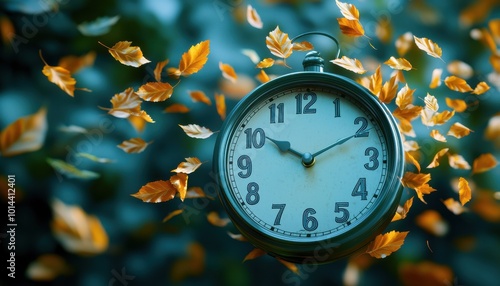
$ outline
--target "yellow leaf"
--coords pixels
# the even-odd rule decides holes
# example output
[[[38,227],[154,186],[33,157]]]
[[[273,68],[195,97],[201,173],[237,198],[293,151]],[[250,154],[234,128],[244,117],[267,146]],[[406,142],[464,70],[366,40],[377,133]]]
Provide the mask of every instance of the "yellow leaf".
[[[386,17],[380,16],[377,21],[375,32],[377,36],[377,37],[382,43],[387,44],[391,41],[393,35],[393,31],[394,29],[390,19]]]
[[[61,256],[54,254],[43,254],[29,264],[26,270],[26,276],[30,279],[36,281],[51,281],[58,277],[62,275],[70,274],[71,271],[69,265]]]
[[[424,97],[425,108],[433,112],[437,112],[439,108],[439,105],[437,99],[432,95],[428,93],[427,94],[425,98]]]
[[[220,218],[220,217],[217,212],[213,211],[212,211],[207,215],[207,219],[209,222],[211,224],[218,227],[224,227],[229,223],[231,222],[229,218]]]
[[[98,157],[89,153],[81,152],[74,154],[78,157],[82,157],[85,158],[94,162],[101,163],[112,163],[113,161],[113,160],[106,158],[104,158]]]
[[[58,200],[54,200],[52,203],[52,207],[54,214],[51,224],[52,231],[55,237],[68,252],[76,253],[82,255],[96,255],[105,251],[108,247],[108,236],[100,221],[97,217],[87,214],[79,206],[69,206]]]
[[[243,242],[247,242],[248,240],[241,234],[236,234],[229,232],[226,233],[232,238],[232,239]]]
[[[42,56],[41,51],[40,52],[40,56],[43,62],[44,62],[44,66],[41,72],[47,77],[49,81],[55,84],[69,95],[73,97],[74,95],[76,80],[72,78],[70,72],[66,69],[62,67],[58,66],[49,66],[45,61]]]
[[[257,81],[258,79],[261,83],[265,83],[269,81],[270,79],[270,78],[264,70],[261,70],[257,76],[256,75]]]
[[[404,232],[391,231],[384,234],[377,235],[373,241],[369,245],[365,252],[371,256],[377,258],[384,258],[390,255],[394,252],[398,250],[403,244],[406,237],[409,232],[408,231]]]
[[[440,113],[436,113],[433,115],[432,116],[431,120],[431,124],[425,124],[428,126],[441,125],[445,123],[451,119],[454,116],[455,112],[454,110],[450,111],[446,110]]]
[[[100,108],[108,111],[108,113],[118,118],[127,118],[133,114],[138,115],[140,112],[140,106],[142,102],[139,96],[134,92],[133,88],[127,88],[126,90],[113,96],[110,101],[112,104],[112,109],[104,108]]]
[[[203,139],[210,137],[213,133],[211,130],[205,127],[194,124],[182,125],[178,124],[188,136],[192,138]]]
[[[118,147],[127,153],[139,153],[143,152],[148,145],[152,143],[153,142],[145,142],[143,139],[139,138],[131,138],[133,139],[126,140],[116,146]]]
[[[478,189],[475,193],[475,200],[473,201],[472,210],[485,220],[497,224],[500,222],[500,203],[498,197],[500,192],[493,192],[489,190],[482,190]]]
[[[213,200],[215,198],[206,195],[201,187],[189,187],[187,190],[185,198],[190,198],[188,199],[196,198],[200,198],[205,197]]]
[[[363,74],[367,72],[366,71],[363,67],[360,61],[356,59],[351,59],[346,56],[342,56],[342,58],[329,61],[348,70],[359,74]]]
[[[470,200],[472,196],[472,192],[468,182],[465,178],[461,177],[460,176],[458,184],[459,194],[460,203],[464,206]]]
[[[498,146],[500,146],[500,113],[497,113],[497,114],[493,116],[488,120],[488,124],[485,131],[484,135],[486,139],[497,142]]]
[[[336,0],[336,4],[340,10],[340,11],[344,17],[350,20],[359,20],[359,10],[352,4],[340,2],[341,1]]]
[[[444,148],[437,152],[433,158],[432,162],[426,167],[428,168],[434,168],[440,165],[439,160],[448,152],[449,148]]]
[[[3,129],[0,133],[0,151],[3,157],[19,155],[23,153],[37,151],[43,146],[48,128],[47,123],[47,111],[45,107],[41,107],[36,113],[18,119]]]
[[[406,201],[403,206],[403,207],[398,206],[397,213],[396,211],[395,215],[391,221],[392,222],[406,218],[407,215],[413,203],[413,197],[412,197]]]
[[[270,32],[266,39],[266,45],[272,54],[280,58],[287,59],[292,53],[292,44],[289,38],[287,33],[283,33],[279,28],[278,25],[274,30]]]
[[[143,186],[141,188],[138,192],[131,195],[136,198],[148,203],[156,203],[165,202],[171,200],[176,196],[177,190],[173,184],[169,181],[159,180],[158,181],[150,182]]]
[[[191,46],[189,50],[183,54],[180,61],[178,70],[179,74],[186,77],[198,72],[204,66],[208,59],[208,55],[210,52],[210,43],[209,39],[199,43],[193,46]]]
[[[479,95],[483,94],[489,90],[490,89],[489,85],[485,82],[484,81],[479,83],[478,83],[474,90],[471,92],[474,94]]]
[[[409,151],[406,151],[404,152],[405,160],[407,163],[411,163],[416,167],[418,172],[420,172],[421,168],[420,164],[419,163]]]
[[[440,142],[447,142],[447,141],[446,137],[441,134],[438,130],[434,129],[432,131],[431,129],[430,135],[432,138]]]
[[[495,157],[490,153],[484,153],[486,154],[482,154],[479,156],[473,161],[472,174],[475,174],[485,172],[491,169],[497,167],[498,163]]]
[[[412,66],[410,62],[403,58],[400,58],[396,59],[395,57],[391,56],[390,59],[383,63],[385,64],[392,68],[397,70],[401,70],[410,71],[412,68]]]
[[[459,139],[469,135],[472,130],[470,129],[458,122],[455,122],[450,128],[450,129],[447,134],[455,137]]]
[[[355,37],[363,36],[364,34],[364,29],[359,20],[350,20],[346,18],[337,18],[338,23],[342,33],[345,35]]]
[[[246,17],[249,24],[254,27],[260,29],[263,27],[263,22],[262,22],[260,17],[256,10],[250,5],[249,6],[248,4],[247,9]]]
[[[225,97],[223,94],[219,94],[217,93],[214,95],[216,108],[217,112],[222,120],[225,120],[226,116],[226,108]]]
[[[449,210],[454,214],[457,215],[459,215],[468,210],[466,209],[468,208],[464,208],[462,204],[461,206],[461,203],[457,201],[452,198],[449,198],[445,200],[444,199],[443,203],[447,208]]]
[[[437,68],[433,70],[430,84],[429,85],[430,88],[433,89],[439,87],[441,84],[441,77],[443,70]]]
[[[414,189],[417,194],[417,196],[423,203],[427,203],[426,202],[423,197],[423,196],[431,193],[436,191],[436,189],[435,189],[428,184],[427,183],[417,187]]]
[[[220,62],[219,63],[219,68],[222,72],[223,77],[233,82],[233,83],[236,82],[238,76],[231,65]]]
[[[185,113],[189,112],[189,108],[183,104],[175,103],[169,106],[164,109],[164,112],[169,113]]]
[[[136,93],[141,98],[146,101],[157,102],[164,101],[170,98],[173,92],[173,87],[169,83],[155,82],[148,82],[140,87]]]
[[[462,169],[467,170],[471,169],[471,168],[468,162],[462,156],[458,154],[454,154],[452,155],[448,154],[449,164],[452,168],[457,169]]]
[[[379,93],[382,88],[383,80],[381,70],[381,66],[379,65],[374,73],[369,78],[369,83],[367,86],[368,89],[375,95],[379,94]]]
[[[395,104],[401,109],[406,109],[413,101],[413,95],[415,91],[415,90],[410,89],[408,85],[406,84],[397,94]]]
[[[183,209],[177,209],[179,210],[175,210],[171,212],[166,216],[165,217],[162,221],[164,223],[168,221],[174,217],[180,215],[183,211]]]
[[[188,175],[184,173],[178,173],[170,177],[170,182],[176,189],[179,194],[180,200],[184,201],[187,191],[187,187]]]
[[[406,187],[414,189],[424,185],[425,184],[430,181],[431,177],[431,174],[418,173],[406,172],[401,180],[403,186]]]
[[[142,65],[151,62],[145,58],[140,48],[136,46],[131,46],[132,42],[126,41],[118,41],[114,46],[110,48],[99,42],[102,45],[107,48],[110,54],[118,61],[124,65],[135,67],[138,67]]]
[[[249,49],[243,49],[241,52],[249,58],[252,62],[252,63],[257,64],[260,60],[260,58],[255,50]]]
[[[156,67],[155,68],[153,74],[154,72],[154,77],[157,82],[161,82],[162,81],[162,77],[161,75],[164,68],[169,62],[168,58],[167,60],[162,61],[157,63]]]
[[[303,41],[298,43],[293,43],[292,47],[293,51],[309,51],[314,49],[313,45],[309,42],[307,41]]]
[[[208,105],[211,105],[212,103],[209,97],[202,91],[197,90],[195,91],[190,91],[189,94],[193,102],[201,102]]]
[[[394,110],[393,115],[397,118],[401,120],[403,119],[404,120],[411,121],[418,117],[421,113],[423,109],[423,107],[419,106],[414,106],[408,107],[408,105],[405,109],[397,108]]]
[[[464,112],[466,109],[467,111],[467,104],[464,100],[460,99],[453,99],[446,97],[445,99],[447,106],[451,108],[457,112]]]
[[[78,168],[73,165],[61,160],[49,158],[46,159],[46,160],[48,164],[52,166],[57,172],[64,175],[69,178],[84,179],[95,179],[101,176],[97,173],[91,171],[78,169]]]
[[[268,68],[274,65],[274,59],[270,58],[266,58],[264,59],[258,63],[256,67],[259,68],[263,69],[264,68]]]
[[[255,259],[264,255],[267,254],[266,252],[261,249],[255,248],[251,251],[251,252],[246,255],[243,261],[244,262],[246,261]]]
[[[449,227],[442,217],[437,211],[433,210],[426,210],[416,217],[416,224],[423,229],[436,236],[440,237],[445,235],[448,231]]]
[[[474,72],[471,66],[466,63],[462,61],[454,60],[456,61],[453,61],[447,65],[447,70],[450,74],[463,78],[467,79],[473,76]]]
[[[490,57],[490,62],[493,68],[497,74],[500,73],[500,55],[494,54],[493,53]]]
[[[194,157],[188,157],[190,158],[185,158],[186,161],[179,164],[176,169],[170,171],[173,172],[178,173],[182,173],[189,174],[193,172],[200,167],[202,163],[198,158]]]
[[[413,44],[413,34],[410,32],[406,32],[406,33],[402,35],[396,40],[395,45],[399,56],[404,56],[412,46]]]
[[[291,271],[296,274],[299,274],[299,270],[296,264],[282,259],[278,257],[275,259],[277,260]]]
[[[419,49],[424,51],[429,55],[433,57],[441,59],[442,53],[442,49],[435,43],[431,40],[426,38],[419,38],[415,36],[413,36],[416,44]]]
[[[469,92],[474,90],[467,84],[467,83],[464,79],[454,76],[448,76],[450,77],[446,77],[444,81],[446,86],[450,89],[454,91],[462,92]]]
[[[396,81],[396,76],[392,76],[389,81],[385,82],[380,92],[376,95],[380,101],[386,104],[388,104],[396,97],[398,90],[398,84]]]
[[[59,66],[69,71],[70,74],[73,74],[86,67],[93,65],[94,62],[96,57],[96,53],[92,51],[80,57],[74,56],[67,56],[60,59],[58,65]]]

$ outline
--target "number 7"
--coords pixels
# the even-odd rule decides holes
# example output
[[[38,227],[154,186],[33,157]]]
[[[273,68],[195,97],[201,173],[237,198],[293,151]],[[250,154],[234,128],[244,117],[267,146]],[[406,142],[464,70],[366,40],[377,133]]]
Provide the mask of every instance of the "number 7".
[[[286,204],[272,204],[272,209],[279,209],[279,210],[274,222],[274,225],[280,225],[280,221],[284,210],[286,206]]]

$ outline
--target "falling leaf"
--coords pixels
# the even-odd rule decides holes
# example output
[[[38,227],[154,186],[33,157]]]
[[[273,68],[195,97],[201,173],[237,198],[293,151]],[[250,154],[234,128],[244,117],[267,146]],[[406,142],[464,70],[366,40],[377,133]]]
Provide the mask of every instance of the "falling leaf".
[[[252,49],[243,49],[240,51],[252,61],[252,63],[257,64],[260,60],[260,58],[256,51]]]
[[[282,264],[288,269],[291,271],[296,274],[300,274],[299,271],[298,266],[294,263],[287,261],[278,257],[275,259],[280,262]]]
[[[464,207],[463,206],[461,203],[457,201],[452,198],[449,198],[445,200],[444,199],[443,203],[447,208],[450,211],[454,214],[457,215],[459,215],[468,210]]]
[[[400,220],[405,219],[413,203],[413,197],[412,197],[406,201],[403,206],[403,207],[398,206],[397,212],[395,214],[392,220],[390,221],[392,222]]]
[[[179,260],[175,261],[170,271],[170,278],[174,284],[179,284],[179,282],[188,277],[197,276],[201,275],[205,269],[205,259],[206,255],[205,250],[202,245],[196,242],[188,244],[187,252],[187,256]]]
[[[43,61],[44,65],[42,72],[48,79],[51,82],[55,84],[69,95],[74,97],[75,86],[77,81],[73,78],[68,70],[62,67],[58,66],[49,66],[42,56],[41,51],[40,52],[40,57]]]
[[[400,58],[396,59],[395,57],[391,56],[390,59],[383,63],[385,64],[392,68],[392,69],[409,71],[413,68],[412,67],[411,63],[407,60],[403,58]]]
[[[376,27],[375,29],[375,33],[377,37],[382,43],[387,44],[392,40],[393,32],[394,29],[392,23],[391,24],[391,19],[386,17],[380,16],[377,21]]]
[[[448,265],[443,265],[428,261],[424,261],[416,263],[413,263],[408,260],[404,263],[398,267],[399,272],[399,276],[402,282],[402,285],[422,285],[445,286],[453,285],[457,286],[461,284],[461,279],[457,278],[457,276],[454,276],[452,269]]]
[[[265,58],[256,65],[257,68],[262,68],[260,69],[267,68],[268,68],[274,65],[274,59],[270,58]]]
[[[363,67],[361,63],[358,59],[351,59],[346,56],[342,56],[342,58],[329,61],[348,70],[359,74],[363,74],[367,72],[366,71]]]
[[[124,65],[135,67],[138,67],[142,65],[151,62],[145,58],[140,48],[136,46],[131,46],[132,42],[126,41],[118,41],[114,46],[110,48],[99,42],[102,45],[107,48],[109,53],[118,61]]]
[[[489,85],[485,82],[484,81],[479,83],[478,83],[474,90],[471,92],[474,94],[479,95],[483,94],[489,90],[490,89]]]
[[[464,101],[466,100],[458,99],[453,99],[446,97],[445,99],[447,106],[451,108],[457,112],[463,112],[468,109],[466,108],[468,107],[466,102]]]
[[[155,82],[148,82],[140,87],[136,93],[141,98],[146,101],[157,102],[164,101],[170,98],[173,92],[173,87],[169,83]]]
[[[112,105],[112,109],[104,108],[100,108],[104,110],[108,110],[109,114],[118,118],[127,118],[132,115],[139,115],[141,108],[140,106],[142,102],[139,96],[134,92],[133,88],[127,88],[126,90],[113,96],[110,101]]]
[[[433,70],[430,84],[429,85],[430,88],[433,89],[439,87],[441,84],[441,77],[443,70],[438,68],[437,68]]]
[[[43,254],[38,257],[27,266],[26,272],[26,276],[30,279],[36,281],[52,281],[61,275],[68,275],[71,271],[69,265],[61,256],[54,254]]]
[[[74,133],[87,134],[88,132],[88,130],[80,126],[74,125],[69,125],[67,126],[63,125],[58,128],[59,131],[67,133]]]
[[[138,132],[143,132],[146,126],[146,122],[147,122],[143,117],[139,116],[131,115],[131,116],[127,118],[127,119],[135,130]],[[152,119],[151,120],[152,122]]]
[[[356,37],[363,36],[365,32],[363,27],[359,21],[360,20],[350,20],[346,18],[337,18],[337,21],[341,30],[342,34],[349,36]]]
[[[397,94],[395,104],[401,109],[406,109],[413,101],[413,95],[415,91],[415,90],[410,89],[408,85],[406,84]]]
[[[210,52],[210,40],[205,40],[193,46],[191,46],[189,50],[183,54],[180,61],[178,70],[179,70],[180,75],[185,76],[189,76],[197,72],[203,68],[208,59],[208,55]]]
[[[475,193],[475,198],[473,202],[472,209],[475,213],[477,213],[480,217],[489,222],[496,223],[500,222],[500,200],[499,198],[500,192],[495,192],[488,190],[477,190]]]
[[[264,70],[261,70],[257,76],[256,75],[257,81],[258,79],[261,83],[265,83],[271,80],[270,79],[270,78]]]
[[[218,227],[224,227],[229,223],[231,222],[229,218],[220,218],[219,214],[217,212],[213,211],[212,211],[207,215],[207,219],[209,222],[211,224]]]
[[[415,36],[413,36],[416,44],[419,49],[424,51],[429,55],[433,57],[441,59],[442,53],[442,49],[435,43],[431,40],[426,38],[419,38]]]
[[[335,0],[336,4],[342,14],[346,19],[353,20],[359,20],[359,10],[352,4],[340,2],[341,1]]]
[[[76,152],[75,156],[85,158],[98,163],[112,163],[113,161],[113,160],[106,158],[104,158],[98,157],[89,153],[81,152],[77,153]]]
[[[413,44],[413,34],[410,32],[406,32],[406,33],[402,35],[396,40],[395,45],[399,56],[404,56],[412,46]]]
[[[377,258],[384,258],[390,255],[394,252],[398,250],[403,244],[406,237],[409,232],[408,231],[404,232],[391,231],[384,234],[380,234],[376,236],[374,240],[369,244],[365,252],[371,256]]]
[[[403,186],[406,187],[411,188],[413,189],[423,185],[428,182],[429,182],[431,178],[431,174],[418,173],[406,172],[401,180]]]
[[[459,139],[469,135],[472,130],[470,129],[458,122],[455,122],[450,128],[447,134],[455,137]]]
[[[482,173],[494,168],[498,165],[498,162],[494,156],[490,153],[484,153],[486,154],[482,154],[479,156],[473,161],[472,174]]]
[[[216,108],[217,112],[222,120],[225,120],[226,116],[226,108],[225,97],[223,94],[219,94],[217,93],[214,95]]]
[[[471,169],[470,165],[469,164],[461,155],[457,154],[452,154],[454,155],[448,154],[449,164],[452,168],[457,169],[462,169],[467,170]]]
[[[426,195],[431,194],[431,193],[436,191],[436,189],[435,189],[428,184],[426,183],[414,189],[416,193],[418,198],[424,203],[426,204],[426,202],[424,199],[424,195]]]
[[[36,113],[18,119],[3,129],[0,133],[0,149],[2,156],[6,157],[9,156],[13,156],[29,152],[37,151],[42,147],[45,140],[48,127],[47,124],[47,111],[45,107],[41,107]]]
[[[58,65],[59,66],[69,71],[70,75],[76,73],[82,69],[89,66],[92,66],[94,62],[96,57],[96,53],[92,51],[80,57],[76,56],[67,56],[60,59]]]
[[[13,24],[11,20],[6,16],[2,14],[0,17],[0,35],[5,46],[6,46],[12,42],[16,34],[15,33],[15,29]]]
[[[77,28],[80,32],[81,33],[86,36],[100,36],[108,33],[113,25],[117,23],[120,18],[119,16],[115,16],[113,17],[101,17],[89,22],[84,22],[78,25]]]
[[[188,136],[194,138],[201,139],[205,139],[211,136],[213,133],[211,130],[205,127],[194,124],[182,125],[178,124]]]
[[[418,172],[420,172],[421,168],[420,164],[419,163],[413,156],[410,152],[406,151],[404,153],[405,158],[405,162],[407,163],[411,163],[412,164],[416,167]]]
[[[211,105],[212,103],[210,99],[203,91],[196,90],[194,91],[190,91],[189,94],[193,102],[200,102],[204,103],[208,105]]]
[[[270,32],[266,39],[266,45],[272,54],[280,58],[287,59],[292,53],[292,44],[289,38],[287,33],[283,33],[279,28],[278,25],[274,30]]]
[[[487,126],[484,134],[485,138],[491,141],[496,141],[499,145],[497,146],[500,146],[500,113],[497,113],[497,114],[493,116],[488,120],[488,124]]]
[[[466,203],[470,201],[472,196],[472,192],[468,182],[465,178],[461,177],[460,176],[458,184],[459,194],[460,203],[461,203],[463,207]]]
[[[383,81],[381,70],[381,66],[379,65],[375,71],[369,78],[369,83],[367,87],[372,93],[372,94],[376,95],[379,94],[381,89],[382,89]]]
[[[161,61],[157,63],[153,72],[155,80],[158,82],[160,82],[162,81],[162,77],[161,75],[164,68],[169,62],[168,58],[167,60]]]
[[[416,224],[420,227],[433,235],[441,237],[445,235],[449,231],[449,227],[447,223],[437,211],[433,210],[425,210],[416,217]]]
[[[448,76],[450,77],[446,77],[444,81],[446,86],[450,89],[454,91],[463,92],[461,93],[468,92],[473,91],[473,90],[467,83],[464,79],[454,76]]]
[[[437,112],[439,109],[439,105],[437,99],[432,95],[428,93],[427,94],[425,98],[424,97],[425,108],[433,112]]]
[[[96,255],[104,252],[108,247],[108,236],[99,219],[93,215],[89,215],[83,211],[79,206],[69,206],[58,200],[54,200],[52,203],[52,207],[54,214],[51,224],[52,231],[55,237],[68,252],[76,253],[82,255]]]
[[[468,79],[473,76],[474,72],[471,66],[468,64],[462,61],[455,60],[455,61],[450,62],[447,66],[447,70],[450,74],[466,79]]]
[[[436,140],[440,142],[447,142],[447,141],[446,137],[441,134],[438,130],[434,129],[430,131],[430,137],[431,137]]]
[[[202,163],[198,158],[194,157],[188,157],[190,158],[185,158],[186,161],[179,164],[176,169],[171,170],[171,172],[189,174],[193,172],[197,169],[202,165]]]
[[[201,187],[189,187],[187,190],[185,197],[185,198],[189,199],[198,198],[205,198],[205,197],[213,200],[215,198],[206,195]]]
[[[164,223],[168,221],[174,217],[179,215],[182,214],[183,210],[184,209],[177,209],[179,210],[175,210],[171,212],[166,216],[165,217],[162,221]]]
[[[380,101],[386,104],[389,104],[396,97],[398,90],[398,85],[396,81],[396,77],[394,76],[392,77],[391,77],[389,81],[385,82],[380,91],[376,96],[377,96]]]
[[[67,178],[86,179],[96,179],[100,177],[101,176],[97,173],[91,171],[78,169],[78,168],[73,165],[61,160],[49,158],[45,159],[49,165],[50,165],[59,173],[66,176]]]
[[[233,83],[236,82],[238,76],[231,65],[220,62],[219,63],[219,68],[222,72],[223,77],[233,82]]]
[[[131,195],[136,198],[148,203],[156,203],[165,202],[171,200],[176,196],[177,190],[173,184],[169,181],[159,180],[157,181],[150,182],[143,186],[141,188],[138,192]]]
[[[313,45],[309,42],[307,41],[303,41],[298,43],[293,43],[292,49],[294,50],[292,51],[309,51],[314,49]]]
[[[258,248],[254,248],[251,252],[247,254],[243,260],[243,262],[250,260],[253,260],[266,254],[268,254],[263,250]]]
[[[263,22],[262,22],[260,17],[256,10],[250,5],[248,5],[247,8],[246,18],[248,22],[251,26],[255,28],[260,29],[263,27]]]
[[[125,140],[120,144],[116,146],[121,149],[127,153],[140,153],[144,151],[148,145],[152,143],[153,142],[147,142],[140,138],[131,138],[133,139]]]
[[[241,234],[235,234],[228,231],[227,233],[232,239],[243,242],[247,242],[248,240]]]
[[[444,148],[437,152],[433,158],[432,162],[426,167],[428,168],[434,168],[440,165],[439,160],[448,152],[449,148]]]
[[[180,200],[184,201],[187,191],[187,187],[188,175],[184,173],[178,173],[176,174],[171,176],[170,179],[171,184],[174,186],[179,194]]]
[[[189,112],[190,109],[186,106],[182,104],[176,103],[174,103],[164,109],[164,112],[169,113],[185,113]]]

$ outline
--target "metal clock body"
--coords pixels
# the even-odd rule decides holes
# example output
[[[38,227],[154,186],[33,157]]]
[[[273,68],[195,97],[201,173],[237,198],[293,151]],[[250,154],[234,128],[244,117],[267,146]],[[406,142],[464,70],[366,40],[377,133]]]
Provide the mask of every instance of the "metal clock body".
[[[227,118],[217,139],[214,155],[214,170],[218,179],[220,199],[233,223],[250,242],[270,254],[295,263],[322,263],[332,261],[360,251],[381,232],[391,220],[399,203],[401,192],[400,179],[403,173],[404,161],[402,142],[396,123],[387,108],[363,87],[347,78],[313,69],[284,75],[258,87],[239,102]]]

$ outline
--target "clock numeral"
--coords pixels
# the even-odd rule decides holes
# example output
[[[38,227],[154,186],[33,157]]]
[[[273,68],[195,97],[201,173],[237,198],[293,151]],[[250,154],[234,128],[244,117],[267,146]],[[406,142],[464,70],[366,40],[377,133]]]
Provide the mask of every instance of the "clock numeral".
[[[342,213],[342,216],[338,217],[335,217],[335,222],[338,223],[343,223],[348,221],[349,219],[350,214],[347,208],[349,206],[349,202],[336,202],[335,205],[334,212],[337,213]]]
[[[246,135],[246,149],[250,149],[253,147],[257,149],[262,148],[265,143],[265,133],[263,129],[261,128],[257,128],[253,131],[252,128],[247,128],[244,132]]]
[[[303,227],[306,231],[312,231],[316,230],[318,226],[318,222],[316,218],[311,215],[316,214],[316,211],[312,208],[307,208],[303,213],[302,219],[302,223]]]
[[[369,136],[369,132],[367,131],[365,131],[368,126],[368,120],[364,117],[358,117],[354,120],[354,124],[359,125],[357,124],[361,124],[361,126],[357,131],[355,137],[367,137]]]
[[[378,158],[379,152],[375,147],[369,147],[365,150],[365,154],[366,156],[370,156],[369,159],[370,163],[365,163],[364,166],[367,170],[375,170],[378,168],[379,164]]]
[[[334,106],[334,117],[340,117],[340,98],[337,97],[333,102]]]
[[[258,192],[259,190],[259,186],[258,184],[254,182],[250,182],[247,186],[247,191],[246,200],[247,204],[252,205],[254,205],[258,203],[260,199],[260,196]]]
[[[280,225],[280,221],[284,210],[286,206],[286,204],[272,204],[272,209],[277,209],[279,210],[276,216],[274,223],[274,225]]]
[[[284,103],[280,103],[276,105],[275,103],[274,103],[269,106],[270,112],[270,123],[283,123],[284,121]],[[276,118],[276,113],[278,113],[277,117],[277,121]]]
[[[303,94],[301,93],[300,93],[295,96],[296,102],[296,114],[315,114],[316,112],[316,108],[312,108],[312,105],[316,102],[317,98],[317,95],[313,92],[307,92]],[[303,100],[305,101],[309,100],[309,102],[302,108],[303,104]]]
[[[366,178],[360,178],[356,184],[351,194],[353,197],[356,196],[360,196],[361,198],[361,200],[367,200],[367,197],[368,193],[366,189]]]
[[[238,166],[242,171],[239,172],[238,175],[241,178],[247,178],[251,176],[252,172],[252,162],[249,156],[247,155],[242,155],[238,158],[237,163]]]

